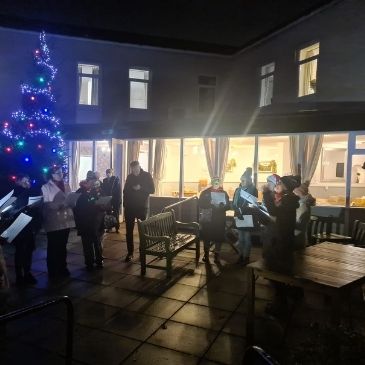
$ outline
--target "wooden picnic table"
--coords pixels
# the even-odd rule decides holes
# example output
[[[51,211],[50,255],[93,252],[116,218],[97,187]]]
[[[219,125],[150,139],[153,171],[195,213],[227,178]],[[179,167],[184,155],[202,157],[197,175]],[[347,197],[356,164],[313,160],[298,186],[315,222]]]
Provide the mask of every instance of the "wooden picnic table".
[[[271,280],[318,292],[329,295],[333,298],[332,303],[332,315],[334,319],[338,321],[341,317],[341,308],[344,301],[349,299],[349,295],[351,290],[365,282],[365,249],[348,245],[330,242],[323,242],[304,249],[295,253],[293,269],[290,274],[274,272],[267,267],[263,259],[247,265],[248,269],[248,313],[246,325],[247,342],[248,346],[254,344],[255,289],[255,278],[258,276]]]

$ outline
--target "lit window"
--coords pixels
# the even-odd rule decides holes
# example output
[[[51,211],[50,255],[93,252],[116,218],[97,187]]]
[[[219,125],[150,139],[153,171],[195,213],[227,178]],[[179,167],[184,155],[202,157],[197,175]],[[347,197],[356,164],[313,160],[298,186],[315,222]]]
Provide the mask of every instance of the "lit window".
[[[136,69],[129,69],[130,91],[130,108],[137,109],[148,109],[148,85],[150,78],[150,73],[148,70]]]
[[[261,67],[261,84],[260,103],[260,107],[268,105],[270,105],[272,101],[273,93],[274,75],[275,67],[275,63],[271,63]]]
[[[99,81],[99,66],[93,65],[82,64],[78,64],[79,91],[79,104],[84,105],[98,105],[99,91],[98,93]]]
[[[206,76],[199,76],[198,78],[199,90],[199,112],[205,113],[213,110],[215,103],[215,93],[216,81],[216,77]]]
[[[298,96],[301,97],[306,95],[315,94],[317,90],[317,72],[319,52],[319,43],[316,43],[308,47],[301,49],[299,53],[299,85]]]

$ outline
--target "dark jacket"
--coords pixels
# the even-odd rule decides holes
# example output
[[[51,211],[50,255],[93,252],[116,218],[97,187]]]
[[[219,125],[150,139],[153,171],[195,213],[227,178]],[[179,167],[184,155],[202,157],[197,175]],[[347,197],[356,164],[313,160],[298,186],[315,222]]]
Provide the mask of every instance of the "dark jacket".
[[[225,194],[225,201],[226,201],[224,205],[216,206],[211,204],[211,197],[212,187],[211,187],[201,192],[199,199],[199,209],[211,209],[212,211],[211,218],[210,222],[201,222],[201,237],[204,241],[223,242],[225,239],[226,215],[225,211],[230,209],[229,197],[227,193],[223,190],[219,191]]]
[[[103,179],[102,187],[102,191],[104,196],[112,196],[112,204],[120,204],[121,202],[121,187],[119,178],[116,176],[110,176],[112,177]]]
[[[81,194],[77,201],[74,210],[74,217],[77,231],[79,235],[99,235],[102,233],[104,226],[104,220],[105,212],[103,208],[98,206],[95,204],[100,194],[93,190],[89,191],[85,189],[81,188],[76,192]]]
[[[241,190],[243,190],[248,193],[258,198],[258,191],[256,187],[252,184],[245,187],[239,186],[235,191],[232,204],[232,207],[234,211],[234,216],[238,218],[242,217],[242,215],[253,215],[253,221],[255,226],[252,228],[238,228],[244,230],[253,230],[258,228],[258,213],[255,209],[248,207],[249,203],[246,199],[242,198],[240,194]]]
[[[269,266],[278,271],[286,271],[291,269],[294,249],[294,233],[296,225],[296,210],[299,206],[298,202],[299,198],[291,192],[284,194],[279,202],[275,202],[274,196],[271,191],[266,191],[263,195],[264,202],[270,216],[274,217],[275,222],[270,225],[270,238],[267,246],[265,249],[264,256]]]
[[[141,210],[146,209],[148,203],[148,199],[149,195],[154,193],[155,191],[154,183],[151,174],[141,169],[139,175],[129,174],[126,180],[123,191],[123,206],[127,209]],[[133,187],[137,185],[141,185],[141,190],[134,190]]]

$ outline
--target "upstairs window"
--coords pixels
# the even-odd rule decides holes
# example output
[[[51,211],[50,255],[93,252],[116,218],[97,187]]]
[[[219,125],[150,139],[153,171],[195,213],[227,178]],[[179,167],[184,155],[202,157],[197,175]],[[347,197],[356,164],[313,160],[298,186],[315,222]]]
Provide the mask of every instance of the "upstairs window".
[[[317,72],[319,52],[319,43],[314,44],[300,50],[299,53],[299,83],[298,96],[300,97],[316,93],[317,89]]]
[[[260,73],[261,81],[261,85],[260,102],[259,107],[270,105],[272,103],[273,91],[274,79],[275,63],[270,63],[261,67],[261,75]]]
[[[95,65],[85,64],[78,64],[79,93],[79,104],[84,105],[99,105],[99,78],[100,74],[99,70],[99,66]]]
[[[216,81],[216,77],[208,76],[199,76],[198,78],[199,90],[199,104],[198,106],[199,112],[205,113],[210,112],[213,110],[215,103],[215,95]]]
[[[148,86],[150,78],[150,73],[148,70],[138,69],[129,69],[130,91],[130,108],[137,109],[148,109]]]

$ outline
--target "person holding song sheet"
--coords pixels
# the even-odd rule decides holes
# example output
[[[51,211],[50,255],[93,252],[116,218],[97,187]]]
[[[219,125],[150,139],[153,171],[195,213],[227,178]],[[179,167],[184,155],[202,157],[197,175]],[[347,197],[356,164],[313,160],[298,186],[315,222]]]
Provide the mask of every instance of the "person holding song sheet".
[[[226,210],[230,210],[229,197],[228,195],[221,186],[221,182],[219,177],[213,177],[211,181],[211,187],[201,192],[199,199],[200,218],[199,219],[201,227],[201,234],[204,244],[204,254],[203,261],[209,263],[209,252],[211,243],[215,243],[214,261],[218,263],[219,259],[221,245],[225,238]]]
[[[66,261],[67,253],[66,247],[68,240],[70,229],[75,226],[72,209],[67,204],[67,197],[71,190],[68,184],[64,182],[62,169],[58,166],[49,168],[47,174],[48,182],[42,186],[43,202],[43,226],[47,234],[47,262],[48,274],[50,278],[56,278],[62,276],[70,276]]]
[[[103,266],[102,247],[102,238],[104,230],[104,220],[105,212],[109,207],[103,204],[99,204],[100,201],[108,197],[101,197],[100,187],[95,176],[95,179],[84,180],[80,182],[80,188],[77,192],[81,194],[77,201],[74,209],[75,221],[78,233],[81,237],[86,266],[87,270],[94,270],[94,263],[100,270]],[[111,201],[111,197],[107,198]]]
[[[33,250],[35,249],[35,232],[36,228],[35,223],[37,219],[32,219],[15,238],[12,242],[15,247],[15,253],[14,258],[16,278],[16,285],[21,286],[29,284],[35,284],[38,282],[31,273],[31,267]],[[17,198],[13,204],[13,208],[12,211],[17,215],[27,207],[27,215],[33,216],[31,218],[36,218],[37,212],[37,208],[28,207],[29,197],[30,197],[31,185],[29,176],[20,173],[16,178],[14,188],[14,192],[13,196]]]
[[[238,264],[244,265],[248,264],[252,245],[251,235],[251,231],[257,227],[257,221],[255,209],[248,206],[258,198],[258,192],[252,181],[252,168],[248,167],[242,175],[240,185],[235,191],[233,201],[233,208],[235,212],[235,217],[236,227],[238,231],[238,249],[240,253],[238,261]],[[252,195],[253,198],[249,199]]]

